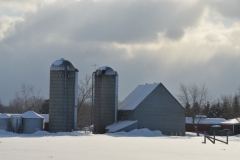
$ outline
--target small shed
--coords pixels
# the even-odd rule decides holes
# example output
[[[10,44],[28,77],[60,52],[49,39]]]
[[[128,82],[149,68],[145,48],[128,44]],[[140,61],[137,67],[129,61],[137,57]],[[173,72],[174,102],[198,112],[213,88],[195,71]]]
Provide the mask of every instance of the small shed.
[[[4,114],[0,114],[0,130],[10,131],[11,127],[11,121],[10,123],[11,116],[7,114],[3,113]]]
[[[43,130],[44,126],[44,117],[42,117],[42,116],[38,114],[33,111],[28,111],[22,114],[22,129],[23,133],[31,134],[34,133],[39,130]]]

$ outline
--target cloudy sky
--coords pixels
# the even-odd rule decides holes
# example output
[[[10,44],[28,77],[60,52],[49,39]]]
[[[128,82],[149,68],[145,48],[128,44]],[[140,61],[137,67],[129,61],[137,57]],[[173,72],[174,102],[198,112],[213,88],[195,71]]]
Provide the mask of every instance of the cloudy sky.
[[[19,90],[22,83],[34,85],[36,90],[41,89],[41,93],[45,98],[49,98],[49,77],[51,63],[60,58],[64,58],[72,62],[79,71],[79,79],[83,78],[86,74],[90,75],[94,70],[94,63],[98,67],[108,65],[119,73],[119,100],[123,100],[137,85],[147,83],[162,82],[169,91],[175,96],[179,93],[179,84],[205,84],[213,97],[218,98],[223,94],[235,94],[240,85],[240,0],[234,0],[119,0],[4,0],[0,0],[0,98],[3,104],[8,105],[9,101],[14,98],[15,92]]]

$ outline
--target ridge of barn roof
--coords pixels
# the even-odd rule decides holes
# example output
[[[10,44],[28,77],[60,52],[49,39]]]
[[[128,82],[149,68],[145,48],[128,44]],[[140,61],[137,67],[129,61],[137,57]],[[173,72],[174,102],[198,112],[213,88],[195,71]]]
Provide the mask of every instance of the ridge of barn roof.
[[[148,95],[161,83],[156,83],[152,84],[139,85],[119,104],[118,109],[119,110],[134,110]]]

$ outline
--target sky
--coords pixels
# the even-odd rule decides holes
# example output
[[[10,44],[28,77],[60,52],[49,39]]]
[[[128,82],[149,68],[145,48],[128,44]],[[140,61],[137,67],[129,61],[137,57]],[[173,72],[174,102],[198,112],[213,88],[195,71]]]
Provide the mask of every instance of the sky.
[[[72,62],[79,71],[79,79],[83,79],[87,75],[91,75],[95,67],[106,66],[112,67],[119,75],[119,100],[122,101],[137,85],[161,82],[176,98],[179,93],[179,87],[181,83],[188,85],[194,84],[199,85],[205,84],[211,96],[216,99],[223,95],[235,94],[240,86],[240,62],[240,0],[147,0],[45,0],[1,0],[0,6],[0,99],[3,104],[8,105],[10,100],[14,98],[15,92],[20,90],[21,84],[34,85],[35,90],[41,90],[41,94],[44,98],[49,99],[50,66],[57,59],[64,58]]]

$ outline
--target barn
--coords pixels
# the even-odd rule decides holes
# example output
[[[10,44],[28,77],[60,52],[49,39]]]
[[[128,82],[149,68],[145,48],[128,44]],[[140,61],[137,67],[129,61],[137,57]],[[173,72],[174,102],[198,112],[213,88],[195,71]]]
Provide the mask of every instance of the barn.
[[[150,84],[140,85],[135,89],[119,104],[118,109],[118,122],[107,127],[108,132],[125,131],[129,131],[134,129],[147,128],[151,130],[160,130],[163,134],[170,135],[185,135],[185,110],[182,106],[165,87],[162,83],[156,83]]]

